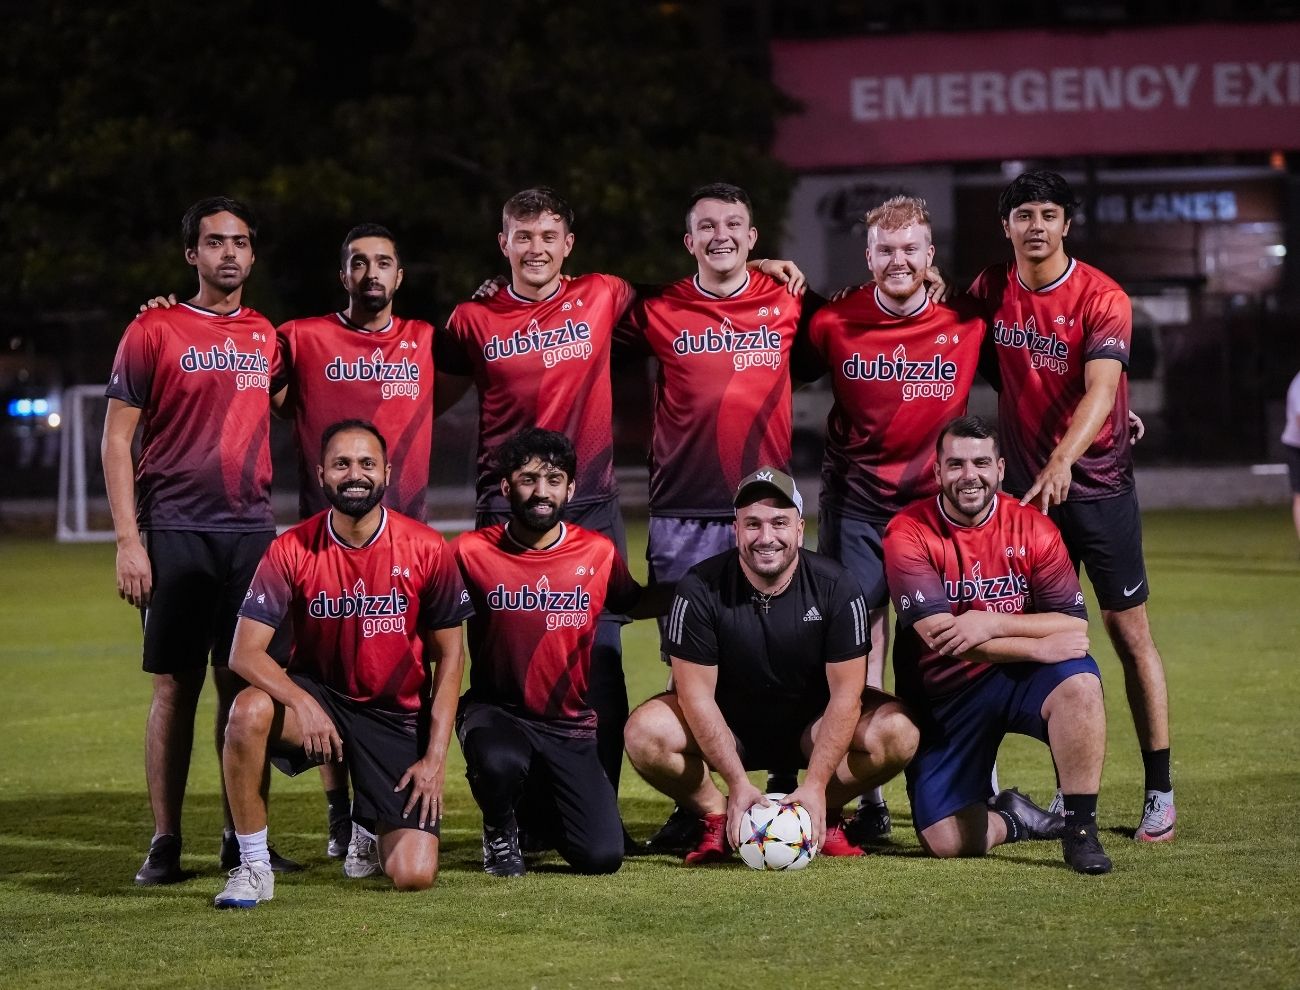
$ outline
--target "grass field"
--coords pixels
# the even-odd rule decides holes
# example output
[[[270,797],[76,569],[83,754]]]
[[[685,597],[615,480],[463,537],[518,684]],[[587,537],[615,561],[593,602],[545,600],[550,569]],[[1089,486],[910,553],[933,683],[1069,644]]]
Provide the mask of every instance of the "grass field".
[[[1217,513],[1153,513],[1146,516],[1153,627],[1169,668],[1179,828],[1176,843],[1142,848],[1128,838],[1138,816],[1143,781],[1117,664],[1096,621],[1092,643],[1107,678],[1110,745],[1099,813],[1114,874],[1090,879],[1068,871],[1054,842],[1005,847],[983,861],[933,862],[920,855],[900,782],[886,788],[895,816],[894,846],[861,861],[820,861],[798,875],[766,876],[737,865],[690,871],[666,856],[633,859],[615,877],[576,878],[549,861],[518,882],[485,878],[479,867],[479,821],[458,761],[449,773],[441,878],[432,893],[399,896],[377,881],[347,881],[324,853],[324,806],[317,779],[273,780],[270,834],[282,852],[309,863],[308,872],[281,881],[274,901],[250,912],[216,912],[209,903],[221,886],[215,855],[220,826],[216,765],[206,737],[196,755],[186,813],[187,864],[199,877],[173,888],[141,890],[131,884],[151,831],[141,767],[148,680],[139,670],[139,621],[113,594],[112,548],[8,539],[0,552],[0,986],[255,986],[426,985],[459,987],[738,986],[958,987],[1006,985],[1284,988],[1300,985],[1300,788],[1296,661],[1300,629],[1300,557],[1285,509]],[[1014,737],[1000,756],[1001,778],[1045,800],[1053,785],[1046,750]],[[625,631],[626,667],[634,702],[662,686],[651,623]],[[630,830],[644,838],[669,807],[626,771],[622,804]],[[206,697],[200,724],[211,724],[211,697]]]

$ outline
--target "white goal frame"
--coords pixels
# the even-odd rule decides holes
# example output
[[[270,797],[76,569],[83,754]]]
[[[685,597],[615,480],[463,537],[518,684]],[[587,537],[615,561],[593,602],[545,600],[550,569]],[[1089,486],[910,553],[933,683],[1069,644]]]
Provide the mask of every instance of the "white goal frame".
[[[60,438],[60,449],[56,536],[59,542],[108,542],[116,539],[113,529],[91,529],[89,523],[91,498],[87,488],[88,479],[86,419],[88,400],[93,398],[97,404],[104,401],[104,385],[79,385],[66,388],[62,396],[63,421]]]

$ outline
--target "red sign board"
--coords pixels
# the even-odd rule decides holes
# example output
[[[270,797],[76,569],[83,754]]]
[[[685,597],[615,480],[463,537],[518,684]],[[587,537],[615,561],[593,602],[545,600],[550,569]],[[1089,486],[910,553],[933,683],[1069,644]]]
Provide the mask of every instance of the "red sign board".
[[[1108,154],[1300,149],[1300,22],[1090,31],[1033,31],[924,34],[809,42],[778,42],[773,45],[773,77],[780,88],[801,103],[803,109],[779,122],[774,152],[792,168],[811,169],[943,161]]]

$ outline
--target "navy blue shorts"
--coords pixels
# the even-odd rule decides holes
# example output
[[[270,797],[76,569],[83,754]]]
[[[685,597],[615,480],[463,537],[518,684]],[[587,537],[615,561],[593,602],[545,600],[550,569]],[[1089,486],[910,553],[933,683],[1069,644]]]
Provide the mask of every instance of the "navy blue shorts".
[[[1093,586],[1100,607],[1105,610],[1122,611],[1144,603],[1150,597],[1143,555],[1140,512],[1135,491],[1130,491],[1110,498],[1085,501],[1069,500],[1051,508],[1049,515],[1061,530],[1063,540],[1076,568],[1082,563]]]
[[[869,609],[883,608],[889,600],[884,563],[883,541],[884,525],[879,526],[867,520],[848,516],[837,510],[821,505],[818,519],[818,551],[837,561],[856,577],[862,589],[865,601]]]
[[[1055,664],[1023,663],[996,665],[965,689],[935,702],[911,703],[912,710],[920,714],[921,744],[906,772],[907,787],[917,833],[971,805],[984,802],[992,796],[991,777],[999,747],[1006,734],[1014,732],[1047,742],[1046,724],[1040,713],[1047,696],[1062,682],[1079,673],[1090,673],[1100,678],[1100,671],[1091,655]]]

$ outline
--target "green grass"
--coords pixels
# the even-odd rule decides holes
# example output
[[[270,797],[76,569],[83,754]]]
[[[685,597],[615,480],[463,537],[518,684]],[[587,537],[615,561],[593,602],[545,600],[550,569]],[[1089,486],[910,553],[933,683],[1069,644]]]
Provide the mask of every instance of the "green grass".
[[[771,876],[733,866],[689,871],[665,856],[630,860],[615,877],[575,878],[551,861],[517,883],[488,879],[479,870],[478,818],[458,762],[449,772],[442,874],[433,893],[397,896],[378,881],[348,882],[324,855],[324,804],[316,778],[273,781],[270,830],[279,848],[312,868],[279,884],[274,901],[251,912],[215,912],[209,902],[221,885],[215,860],[219,821],[216,767],[207,737],[198,744],[186,812],[187,864],[201,875],[172,889],[138,890],[130,882],[151,833],[141,767],[148,680],[139,670],[139,620],[112,592],[112,547],[4,542],[0,578],[0,986],[280,986],[420,983],[469,987],[722,986],[773,981],[782,986],[951,987],[1004,985],[1293,987],[1300,983],[1300,785],[1295,662],[1300,631],[1300,559],[1284,510],[1221,513],[1150,513],[1146,520],[1153,626],[1166,660],[1172,700],[1179,838],[1170,846],[1140,847],[1129,839],[1141,797],[1140,765],[1116,661],[1096,623],[1092,642],[1106,676],[1110,747],[1101,799],[1103,837],[1116,869],[1108,878],[1081,878],[1064,868],[1056,843],[1004,847],[987,859],[940,863],[920,856],[900,782],[886,788],[896,820],[894,847],[862,861],[821,861],[799,874]],[[1045,799],[1053,784],[1045,749],[1013,736],[999,759],[1002,779]],[[663,678],[650,622],[625,630],[626,663],[634,702],[660,689]],[[669,806],[627,771],[622,806],[633,834],[649,835]],[[207,692],[200,724],[211,725],[211,692]]]

